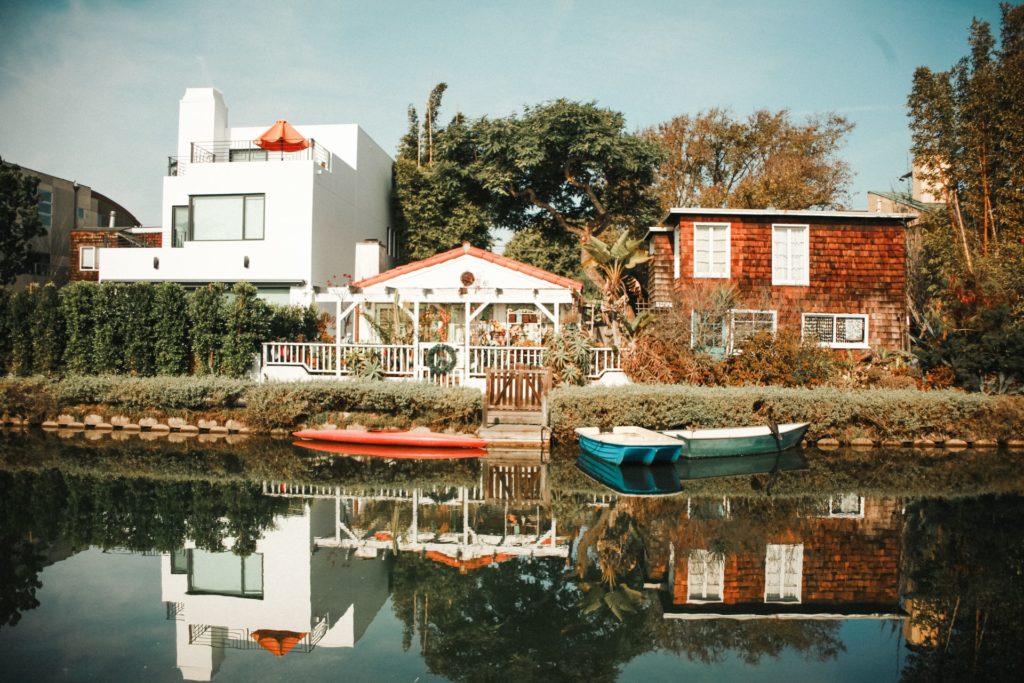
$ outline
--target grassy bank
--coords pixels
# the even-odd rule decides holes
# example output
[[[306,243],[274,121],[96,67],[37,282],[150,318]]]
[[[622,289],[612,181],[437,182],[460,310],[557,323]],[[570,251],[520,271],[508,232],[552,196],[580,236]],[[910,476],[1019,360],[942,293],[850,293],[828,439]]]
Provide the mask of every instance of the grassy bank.
[[[704,387],[681,385],[631,385],[619,387],[562,387],[553,391],[549,400],[549,421],[555,438],[562,443],[572,442],[574,427],[581,426],[637,425],[657,429],[676,427],[723,427],[765,423],[769,415],[778,422],[811,422],[808,438],[834,437],[846,441],[855,438],[914,440],[918,438],[975,440],[980,439],[1005,440],[1024,437],[1024,397],[994,396],[953,391],[929,391],[880,389],[844,390],[830,388],[802,389],[774,387]]]
[[[472,389],[444,388],[412,382],[334,381],[259,384],[249,381],[216,376],[136,378],[113,376],[77,376],[58,379],[37,377],[0,379],[0,412],[37,424],[66,413],[80,417],[92,413],[108,418],[119,414],[135,419],[179,417],[192,424],[198,419],[239,420],[255,431],[266,431],[329,423],[341,426],[357,422],[369,427],[397,427],[426,426],[436,430],[451,429],[472,431],[479,427],[482,407],[480,392]]]

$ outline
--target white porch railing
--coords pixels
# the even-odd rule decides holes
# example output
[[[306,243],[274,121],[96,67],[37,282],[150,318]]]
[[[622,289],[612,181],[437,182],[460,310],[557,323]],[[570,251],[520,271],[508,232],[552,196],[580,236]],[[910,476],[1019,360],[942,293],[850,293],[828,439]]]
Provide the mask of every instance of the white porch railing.
[[[275,341],[262,344],[262,366],[296,366],[304,368],[308,374],[318,376],[346,376],[351,374],[351,366],[360,354],[371,353],[380,364],[384,375],[391,378],[413,378],[444,385],[461,385],[466,378],[484,377],[487,369],[512,369],[518,367],[543,367],[547,349],[539,347],[469,346],[468,370],[463,346],[453,346],[457,353],[457,366],[449,375],[434,376],[426,369],[425,353],[434,343],[420,343],[419,353],[413,345],[303,343]],[[618,349],[596,347],[591,349],[589,378],[598,379],[607,371],[621,369]]]

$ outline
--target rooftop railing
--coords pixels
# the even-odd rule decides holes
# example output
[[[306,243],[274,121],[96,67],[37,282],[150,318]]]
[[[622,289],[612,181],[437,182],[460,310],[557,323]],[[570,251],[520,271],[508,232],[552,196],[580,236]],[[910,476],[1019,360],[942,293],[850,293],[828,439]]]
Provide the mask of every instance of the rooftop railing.
[[[183,176],[188,165],[193,164],[311,160],[323,169],[330,170],[332,153],[323,146],[310,139],[310,146],[303,150],[292,152],[271,151],[261,148],[251,140],[233,141],[193,142],[190,147],[190,153],[187,157],[177,156],[168,156],[168,176]]]

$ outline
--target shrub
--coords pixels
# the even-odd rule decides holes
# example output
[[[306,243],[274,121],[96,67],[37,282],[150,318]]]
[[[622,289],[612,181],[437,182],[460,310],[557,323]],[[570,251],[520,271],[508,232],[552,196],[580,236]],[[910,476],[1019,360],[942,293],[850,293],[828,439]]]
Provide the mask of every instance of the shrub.
[[[778,422],[811,422],[810,435],[814,438],[829,436],[911,439],[920,437],[943,438],[1012,438],[1024,431],[1024,398],[1006,396],[996,397],[952,391],[885,390],[881,389],[846,390],[824,387],[812,389],[772,387],[706,387],[675,385],[633,385],[621,387],[563,387],[553,390],[549,399],[549,423],[557,440],[570,443],[574,437],[573,428],[581,426],[637,425],[657,429],[688,426],[705,428],[764,424],[769,413],[754,409],[759,400],[769,407],[771,417]]]
[[[741,352],[728,358],[725,362],[725,373],[729,385],[751,384],[793,387],[810,387],[826,383],[833,377],[835,369],[835,358],[832,352],[810,341],[801,341],[799,334],[792,330],[780,330],[775,334],[768,331],[758,332],[742,344]]]
[[[134,378],[101,375],[97,376],[75,376],[66,378],[55,386],[56,400],[61,407],[82,404],[95,404],[106,405],[129,411],[144,411],[151,410],[164,411],[187,410],[196,411],[236,407],[244,393],[252,386],[251,382],[232,378],[208,376],[200,377],[172,377]]]
[[[124,370],[124,331],[126,315],[124,309],[125,296],[124,285],[104,282],[98,285],[95,293],[93,310],[94,322],[93,349],[93,372],[121,374]]]
[[[219,365],[219,355],[224,329],[223,309],[225,288],[223,284],[213,283],[190,293],[188,300],[188,320],[192,335],[191,343],[192,355],[192,371],[196,374],[207,374],[215,372]]]
[[[8,356],[8,369],[13,375],[26,376],[31,373],[32,361],[32,302],[28,291],[23,290],[14,293],[9,299],[7,314],[7,332],[10,345],[10,350]]]
[[[188,373],[190,355],[187,299],[185,289],[177,283],[159,283],[154,286],[152,310],[153,329],[154,367],[156,373],[162,375],[179,375]]]
[[[97,284],[89,282],[76,282],[63,287],[59,293],[61,314],[65,327],[65,342],[63,362],[63,371],[75,374],[83,374],[93,370],[94,302]]]
[[[60,370],[64,341],[64,326],[59,306],[58,288],[52,282],[41,286],[32,287],[32,314],[31,318],[32,342],[32,360],[33,372],[37,374],[55,374]]]
[[[138,376],[152,376],[155,371],[153,326],[155,321],[152,314],[153,288],[152,283],[131,283],[123,286],[122,293],[121,310],[123,317],[124,358],[123,365],[128,374]]]
[[[561,333],[550,335],[547,340],[547,352],[545,360],[545,365],[552,370],[553,382],[556,385],[566,384],[575,385],[587,384],[590,371],[590,354],[591,344],[588,336],[576,327],[566,327]]]
[[[56,410],[56,403],[52,384],[46,378],[38,377],[26,378],[0,378],[0,415],[7,414],[13,416],[18,416],[32,423],[39,423]]]
[[[433,427],[451,426],[475,429],[479,424],[482,407],[482,397],[478,389],[442,387],[412,382],[385,382],[366,380],[345,381],[321,381],[290,383],[266,383],[252,386],[244,397],[247,407],[245,418],[252,427],[266,429],[292,427],[313,417],[334,411],[381,413],[418,422]]]
[[[268,338],[271,314],[268,305],[258,298],[256,286],[246,283],[237,283],[232,289],[232,295],[224,307],[224,335],[221,346],[220,372],[230,376],[241,377],[246,375],[253,363],[253,357],[259,350],[260,343]]]

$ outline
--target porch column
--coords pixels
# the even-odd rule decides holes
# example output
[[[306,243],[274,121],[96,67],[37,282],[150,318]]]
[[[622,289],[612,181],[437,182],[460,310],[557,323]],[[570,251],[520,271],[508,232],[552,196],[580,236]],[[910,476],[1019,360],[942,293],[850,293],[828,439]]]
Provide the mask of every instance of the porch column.
[[[420,303],[417,299],[413,304],[413,378],[419,381],[421,374],[421,366],[419,350],[419,339]]]
[[[554,311],[554,319],[553,323],[554,327],[554,333],[557,335],[560,331],[560,310],[561,304],[557,303],[553,303]]]
[[[464,315],[464,325],[463,360],[464,367],[463,384],[469,378],[470,366],[470,358],[469,356],[471,320],[471,304],[467,301],[464,305],[465,310]]]
[[[341,354],[342,320],[341,297],[336,295],[335,296],[335,357],[334,359],[336,380],[341,378]]]

